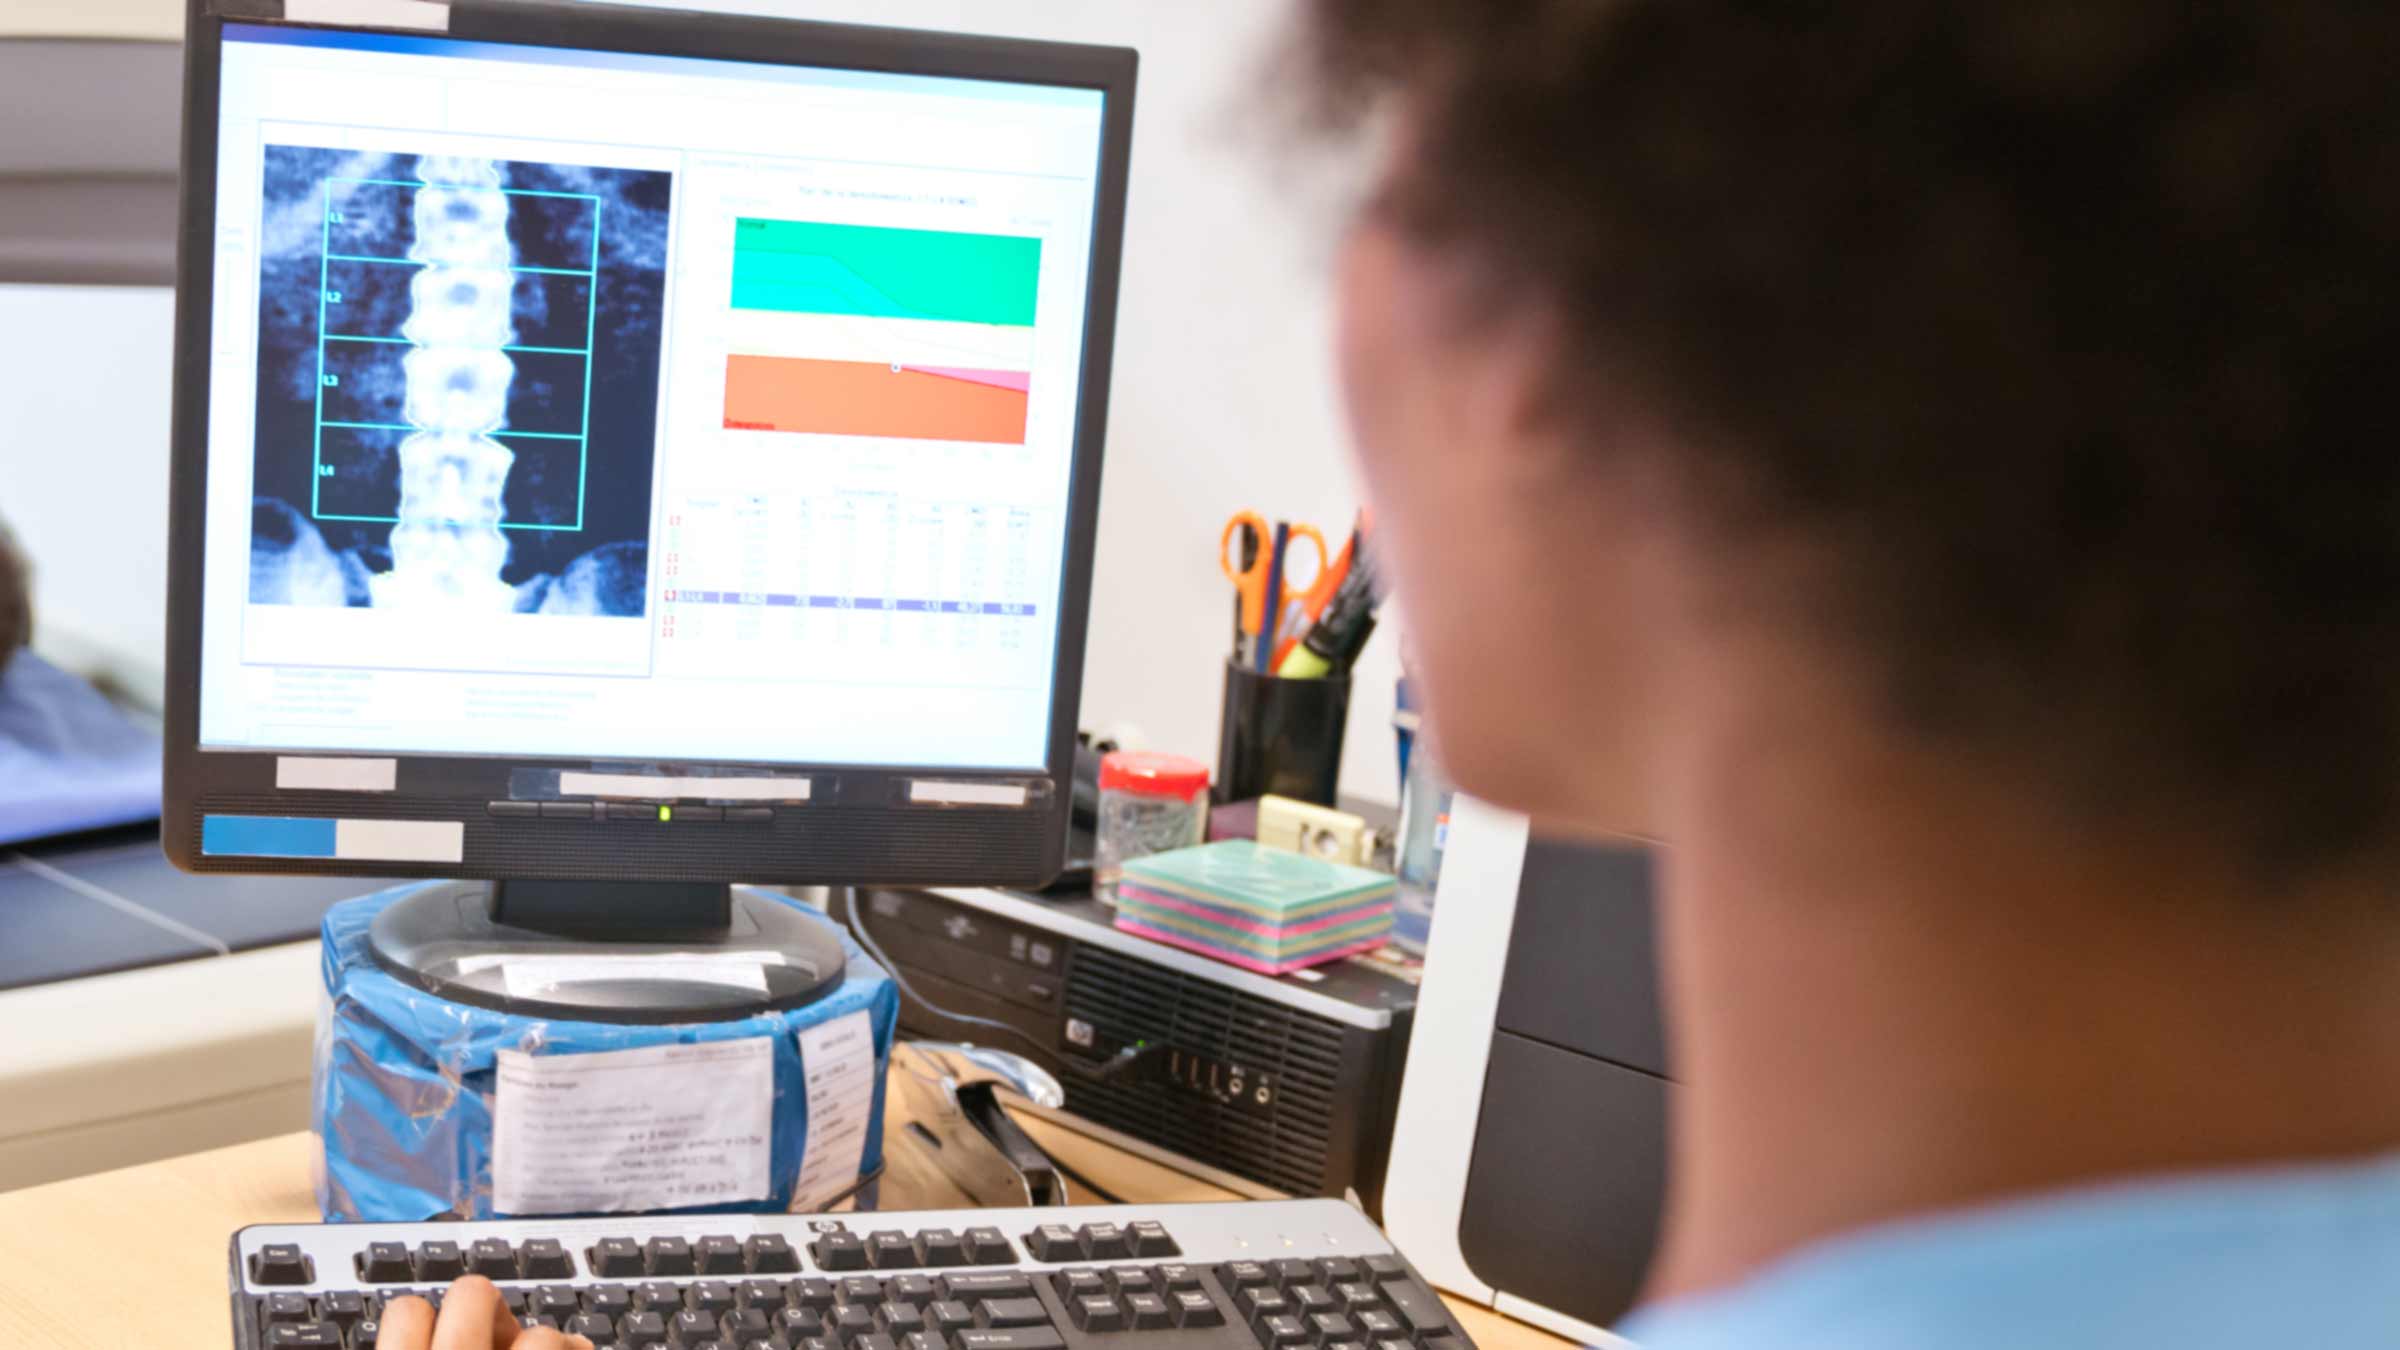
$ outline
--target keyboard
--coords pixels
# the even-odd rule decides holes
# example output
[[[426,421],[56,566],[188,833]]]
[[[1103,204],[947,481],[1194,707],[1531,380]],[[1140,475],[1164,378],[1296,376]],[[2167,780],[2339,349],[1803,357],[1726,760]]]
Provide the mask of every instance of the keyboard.
[[[493,1278],[521,1322],[555,1327],[622,1350],[1381,1350],[1474,1350],[1442,1301],[1365,1216],[1338,1200],[1317,1199],[1250,1203],[985,1209],[822,1215],[671,1216],[398,1224],[264,1225],[241,1229],[230,1244],[236,1350],[375,1350],[383,1304],[408,1293],[437,1301],[448,1282],[470,1272]]]

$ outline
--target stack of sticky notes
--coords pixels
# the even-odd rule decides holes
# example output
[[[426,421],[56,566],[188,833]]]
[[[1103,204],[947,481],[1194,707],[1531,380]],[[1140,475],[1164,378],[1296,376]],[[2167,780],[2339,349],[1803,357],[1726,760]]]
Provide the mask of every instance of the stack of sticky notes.
[[[1390,875],[1325,861],[1243,840],[1229,840],[1129,860],[1117,888],[1116,927],[1263,973],[1279,974],[1374,948],[1385,942],[1391,928],[1396,882]]]

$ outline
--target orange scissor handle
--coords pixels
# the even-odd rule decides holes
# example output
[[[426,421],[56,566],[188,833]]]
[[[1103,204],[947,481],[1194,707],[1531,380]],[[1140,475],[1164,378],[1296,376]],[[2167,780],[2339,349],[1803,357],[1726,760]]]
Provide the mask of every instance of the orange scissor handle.
[[[1220,568],[1226,579],[1234,584],[1241,603],[1240,625],[1244,634],[1254,636],[1264,631],[1267,582],[1273,566],[1271,533],[1264,519],[1254,512],[1240,511],[1228,518],[1220,543]],[[1246,528],[1255,546],[1246,550],[1252,556],[1248,567],[1239,566],[1236,538]]]
[[[1288,527],[1284,560],[1285,570],[1280,607],[1283,611],[1275,621],[1274,639],[1278,641],[1297,635],[1297,630],[1322,607],[1319,591],[1329,598],[1332,584],[1336,582],[1332,552],[1319,528],[1310,524],[1293,524]],[[1294,585],[1290,577],[1293,561],[1303,540],[1309,541],[1316,553],[1316,565],[1305,588]]]

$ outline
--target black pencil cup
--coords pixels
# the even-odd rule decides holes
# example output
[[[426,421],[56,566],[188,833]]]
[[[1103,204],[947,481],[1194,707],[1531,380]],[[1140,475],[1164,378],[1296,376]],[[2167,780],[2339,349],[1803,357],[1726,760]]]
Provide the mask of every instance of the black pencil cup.
[[[1267,675],[1227,661],[1215,796],[1221,802],[1245,801],[1269,794],[1334,806],[1351,691],[1348,673],[1335,673],[1319,679],[1288,679]]]

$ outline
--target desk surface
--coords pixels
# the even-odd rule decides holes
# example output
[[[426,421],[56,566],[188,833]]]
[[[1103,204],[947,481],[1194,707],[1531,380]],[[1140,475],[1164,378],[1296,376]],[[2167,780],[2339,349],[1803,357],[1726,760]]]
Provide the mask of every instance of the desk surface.
[[[316,1144],[312,1135],[299,1133],[0,1195],[0,1345],[13,1350],[117,1350],[132,1344],[197,1347],[225,1344],[227,1336],[227,1240],[233,1231],[252,1222],[309,1222],[317,1217],[310,1179]],[[1019,1117],[1044,1147],[1106,1189],[1135,1202],[1202,1202],[1240,1198],[1213,1185],[1040,1120]],[[967,1202],[945,1179],[887,1148],[890,1166],[881,1184],[885,1209],[956,1207]],[[1558,1350],[1568,1343],[1453,1298],[1460,1323],[1483,1350]],[[134,1294],[152,1311],[142,1321],[128,1321],[123,1311]],[[887,1132],[904,1124],[895,1108],[887,1112]]]

